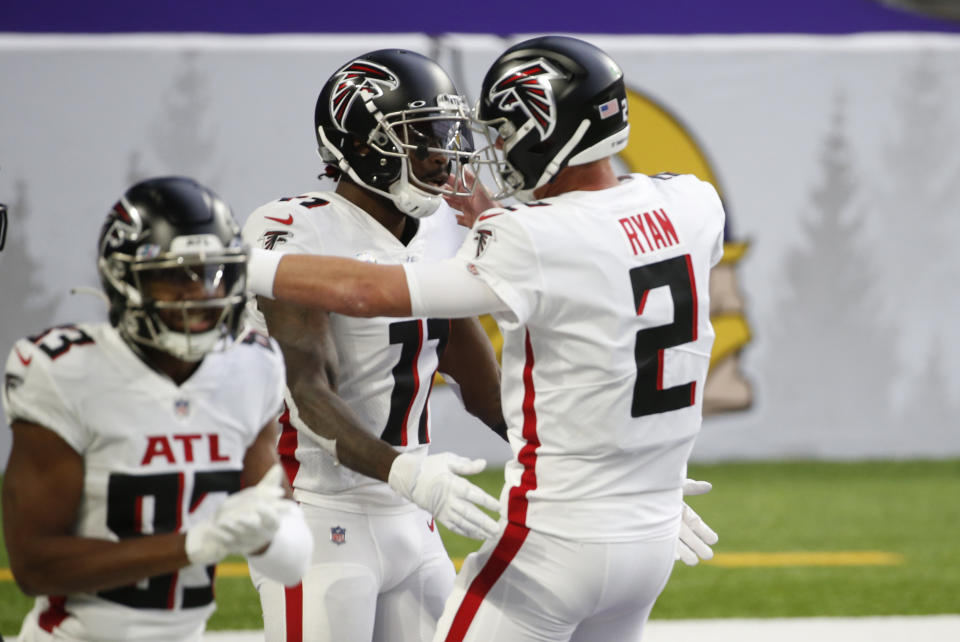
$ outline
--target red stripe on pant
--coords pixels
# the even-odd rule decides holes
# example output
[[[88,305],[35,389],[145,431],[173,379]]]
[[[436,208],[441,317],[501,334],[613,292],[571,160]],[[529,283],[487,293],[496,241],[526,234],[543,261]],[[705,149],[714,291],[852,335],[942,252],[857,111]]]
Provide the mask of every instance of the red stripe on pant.
[[[471,583],[450,626],[445,642],[459,642],[463,640],[483,600],[520,549],[529,531],[526,527],[508,522],[504,532],[485,565]]]
[[[527,442],[518,454],[518,460],[524,467],[519,485],[510,489],[507,511],[509,520],[504,532],[487,562],[471,583],[454,617],[445,642],[460,642],[466,634],[483,600],[519,551],[530,529],[526,527],[527,507],[527,493],[537,488],[536,464],[537,460],[537,450],[540,444],[535,403],[536,393],[533,378],[533,370],[535,361],[530,334],[528,329],[525,334],[525,363],[523,372],[524,396],[522,407],[524,420],[522,430],[523,437]]]
[[[284,592],[286,633],[286,642],[303,642],[303,590],[302,583],[292,587],[285,587]]]
[[[295,455],[298,445],[298,434],[296,428],[291,424],[289,407],[284,403],[283,412],[279,418],[282,430],[277,447],[280,460],[291,486],[299,470],[300,464]],[[286,642],[303,642],[303,594],[302,583],[292,587],[284,587],[284,593]]]

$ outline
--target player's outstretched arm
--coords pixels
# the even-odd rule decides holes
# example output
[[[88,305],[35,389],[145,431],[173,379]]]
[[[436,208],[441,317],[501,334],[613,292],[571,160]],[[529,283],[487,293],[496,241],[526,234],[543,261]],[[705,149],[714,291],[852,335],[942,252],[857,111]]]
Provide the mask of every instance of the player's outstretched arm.
[[[682,518],[681,529],[677,544],[676,558],[682,561],[689,566],[697,565],[700,560],[708,560],[713,558],[714,554],[711,546],[717,543],[718,535],[701,519],[697,513],[684,502],[682,510]],[[705,494],[711,490],[712,486],[709,482],[686,479],[683,485],[683,493],[685,497]]]
[[[329,338],[328,317],[323,310],[262,299],[257,302],[265,317],[271,335],[281,345],[287,366],[287,380],[301,419],[307,426],[321,437],[324,444],[341,464],[368,476],[388,482],[403,496],[428,511],[453,530],[474,538],[484,537],[483,532],[495,529],[497,524],[471,503],[466,507],[458,500],[463,497],[474,497],[473,502],[495,510],[497,502],[457,474],[473,474],[475,466],[467,466],[466,472],[462,472],[457,462],[435,466],[434,462],[448,462],[444,456],[429,456],[431,464],[423,467],[428,473],[417,487],[423,461],[417,458],[417,466],[404,465],[413,455],[400,455],[390,445],[363,429],[359,419],[335,392],[336,365],[335,350]],[[442,480],[450,487],[444,491],[437,486]]]
[[[337,394],[336,383],[339,367],[339,359],[329,326],[329,316],[325,309],[280,302],[260,297],[257,304],[265,319],[270,335],[279,343],[285,359],[287,385],[302,420],[318,437],[321,443],[342,465],[373,478],[385,481],[397,452],[385,442],[364,429],[362,421]]]
[[[356,317],[392,316],[397,317],[411,316],[411,302],[404,269],[399,265],[378,265],[347,258],[299,254],[286,254],[253,248],[248,266],[248,285],[253,292],[261,296]]]
[[[263,297],[310,307],[320,307],[329,311],[356,317],[404,317],[463,318],[509,310],[509,306],[491,287],[471,273],[468,265],[459,258],[436,262],[423,262],[400,265],[377,265],[346,258],[298,254],[286,254],[253,248],[248,265],[248,285],[251,291]]]
[[[18,419],[12,423],[13,443],[3,483],[3,510],[4,532],[12,572],[19,587],[27,595],[45,595],[95,591],[129,585],[147,577],[169,573],[190,564],[185,551],[185,534],[172,533],[115,541],[75,536],[72,531],[77,519],[84,486],[84,464],[82,456],[50,429]]]

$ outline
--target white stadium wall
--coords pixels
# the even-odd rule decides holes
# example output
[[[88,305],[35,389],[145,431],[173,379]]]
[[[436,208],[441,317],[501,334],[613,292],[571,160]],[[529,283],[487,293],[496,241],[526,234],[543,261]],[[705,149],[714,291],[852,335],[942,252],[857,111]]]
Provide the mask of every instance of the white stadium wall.
[[[714,368],[739,380],[739,400],[707,418],[693,458],[700,461],[808,457],[829,459],[960,456],[960,344],[950,339],[960,313],[956,274],[960,274],[960,127],[960,36],[945,34],[865,34],[848,36],[584,36],[607,49],[622,66],[637,104],[652,120],[632,122],[634,156],[620,160],[623,169],[695,171],[716,182],[730,214],[730,263],[722,284],[739,300],[726,359]],[[95,241],[103,215],[130,182],[152,175],[187,174],[211,186],[232,204],[240,220],[264,201],[317,188],[321,167],[312,133],[312,111],[319,86],[338,64],[363,51],[394,45],[438,57],[473,100],[486,66],[510,41],[492,36],[395,36],[0,36],[0,199],[11,207],[6,247],[0,254],[0,350],[5,356],[16,338],[54,324],[104,318],[104,306],[92,296],[68,294],[73,286],[96,287]],[[448,388],[437,388],[432,431],[436,446],[504,461],[508,449],[458,408]],[[0,468],[9,452],[10,431],[0,427]],[[663,144],[663,167],[643,154]],[[674,168],[672,153],[685,145],[688,157]]]

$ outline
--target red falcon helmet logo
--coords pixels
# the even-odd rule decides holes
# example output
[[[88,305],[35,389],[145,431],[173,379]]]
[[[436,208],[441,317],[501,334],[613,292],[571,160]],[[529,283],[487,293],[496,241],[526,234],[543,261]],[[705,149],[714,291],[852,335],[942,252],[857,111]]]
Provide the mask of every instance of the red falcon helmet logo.
[[[534,120],[534,125],[540,134],[540,140],[544,140],[550,136],[556,124],[556,104],[549,80],[564,77],[542,58],[509,69],[490,89],[488,98],[491,103],[499,100],[498,108],[503,111],[512,111],[518,107],[530,118]]]
[[[113,206],[114,216],[108,230],[104,236],[104,242],[111,247],[115,248],[130,240],[136,240],[143,231],[143,221],[138,211],[124,197]]]
[[[336,85],[330,95],[330,103],[329,107],[332,120],[341,131],[347,131],[344,124],[355,100],[359,94],[363,93],[362,100],[376,98],[383,95],[384,87],[391,91],[399,87],[399,81],[395,75],[385,67],[365,60],[359,59],[350,63],[338,72]]]

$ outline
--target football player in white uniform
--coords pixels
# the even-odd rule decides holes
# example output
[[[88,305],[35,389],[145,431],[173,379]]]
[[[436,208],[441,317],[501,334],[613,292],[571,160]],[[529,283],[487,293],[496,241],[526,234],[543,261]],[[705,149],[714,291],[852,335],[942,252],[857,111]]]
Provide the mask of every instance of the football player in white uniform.
[[[188,178],[171,177],[147,180],[131,187],[108,214],[100,235],[98,269],[110,306],[110,323],[90,323],[51,328],[15,344],[6,363],[3,403],[14,437],[3,485],[3,514],[6,542],[14,578],[25,593],[38,596],[20,631],[18,640],[199,641],[214,607],[214,565],[228,554],[244,554],[256,569],[287,584],[297,585],[313,546],[301,510],[289,496],[274,449],[277,410],[282,402],[283,362],[278,346],[261,334],[236,335],[245,301],[247,252],[228,206],[209,190]]]
[[[504,337],[502,401],[514,458],[507,466],[501,498],[501,532],[465,561],[439,624],[435,640],[539,640],[588,642],[638,640],[651,609],[670,574],[682,525],[699,528],[705,546],[716,539],[697,519],[687,523],[682,501],[687,460],[702,421],[703,390],[714,333],[707,313],[709,271],[722,256],[724,212],[714,187],[692,176],[616,176],[609,158],[628,143],[627,98],[620,69],[610,57],[589,43],[566,37],[543,37],[516,44],[499,57],[485,76],[477,117],[497,137],[484,152],[500,196],[515,192],[526,204],[482,211],[457,256],[439,265],[372,266],[339,258],[258,253],[250,260],[253,291],[304,304],[316,303],[345,314],[461,316],[493,311]]]
[[[473,504],[496,510],[497,501],[457,475],[479,472],[484,464],[447,453],[427,456],[431,427],[428,402],[437,369],[455,380],[467,410],[506,435],[499,399],[499,370],[492,347],[477,320],[405,315],[404,319],[349,317],[266,299],[251,313],[280,345],[286,360],[288,388],[278,451],[315,537],[314,558],[301,586],[290,589],[255,574],[268,640],[423,642],[430,639],[453,583],[454,569],[436,530],[434,519],[462,534],[478,539],[496,533],[496,523]],[[461,174],[461,157],[471,152],[469,115],[450,78],[434,61],[408,50],[377,50],[344,64],[325,84],[316,103],[315,124],[321,157],[329,163],[328,173],[340,175],[335,191],[314,191],[268,203],[252,213],[243,227],[244,238],[252,245],[288,253],[333,254],[379,264],[402,264],[453,257],[463,238],[449,208],[437,214],[448,176]]]

